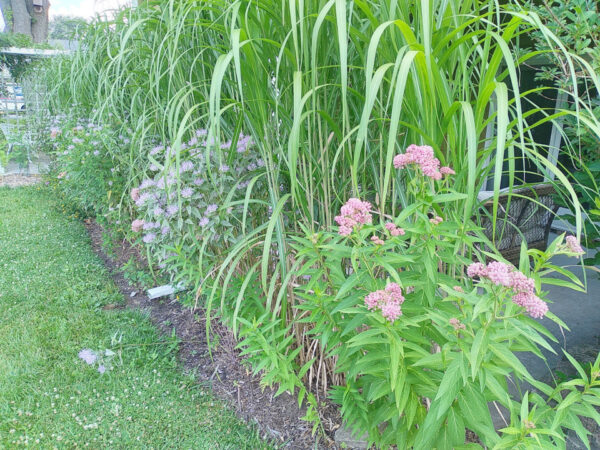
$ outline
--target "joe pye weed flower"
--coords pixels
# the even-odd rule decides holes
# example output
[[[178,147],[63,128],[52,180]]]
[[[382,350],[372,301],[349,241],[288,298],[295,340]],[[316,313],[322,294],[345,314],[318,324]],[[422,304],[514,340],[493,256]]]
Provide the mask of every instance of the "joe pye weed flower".
[[[500,255],[494,261],[480,251],[482,232],[472,221],[465,222],[454,203],[466,198],[451,188],[452,167],[442,167],[430,146],[411,146],[394,159],[394,166],[409,185],[415,203],[393,216],[383,215],[369,200],[357,196],[348,200],[335,218],[336,228],[315,234],[311,231],[293,247],[307,261],[297,272],[297,291],[303,326],[309,324],[310,336],[324,346],[324,354],[335,355],[336,372],[344,375],[342,383],[331,390],[332,399],[341,405],[345,420],[369,431],[369,438],[377,442],[403,442],[400,447],[433,448],[439,445],[464,445],[464,433],[451,444],[447,441],[453,421],[473,424],[473,410],[479,418],[478,435],[500,440],[489,414],[488,401],[495,401],[510,411],[510,420],[523,424],[509,394],[505,376],[510,373],[517,383],[524,381],[541,386],[524,368],[513,353],[530,350],[541,355],[537,346],[548,347],[549,334],[534,319],[546,317],[556,321],[542,287],[552,276],[551,255],[561,253],[576,256],[582,253],[575,239],[559,236],[546,253],[531,249],[518,268],[503,261]],[[539,412],[552,407],[540,396],[534,399]],[[573,278],[573,287],[580,288],[580,283]],[[415,177],[405,177],[407,168]]]

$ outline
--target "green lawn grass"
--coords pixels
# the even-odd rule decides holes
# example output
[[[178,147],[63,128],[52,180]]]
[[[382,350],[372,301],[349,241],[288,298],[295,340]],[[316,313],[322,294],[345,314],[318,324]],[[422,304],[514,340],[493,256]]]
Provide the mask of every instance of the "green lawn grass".
[[[46,189],[33,187],[16,189],[0,188],[0,449],[24,445],[40,448],[236,448],[264,448],[255,430],[246,426],[190,376],[182,374],[176,363],[176,343],[173,339],[161,337],[145,315],[138,311],[124,309],[102,310],[103,306],[124,301],[101,262],[92,251],[88,237],[82,224],[60,212],[58,203]],[[101,375],[97,365],[88,365],[77,355],[84,347],[100,352],[109,349],[115,352],[111,368]]]

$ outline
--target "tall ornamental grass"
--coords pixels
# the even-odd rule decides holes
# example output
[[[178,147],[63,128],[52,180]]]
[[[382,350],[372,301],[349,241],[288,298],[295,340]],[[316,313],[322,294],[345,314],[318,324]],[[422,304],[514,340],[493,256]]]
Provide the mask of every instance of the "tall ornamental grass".
[[[260,365],[270,382],[280,382],[284,388],[303,390],[302,377],[322,390],[343,380],[308,328],[299,322],[298,271],[303,263],[291,246],[293,238],[334,226],[334,217],[349,197],[370,201],[376,222],[398,216],[415,202],[407,172],[394,171],[393,158],[410,144],[429,145],[443,165],[455,169],[452,188],[456,193],[438,208],[465,224],[481,215],[477,195],[487,179],[493,180],[492,215],[494,227],[506,227],[496,221],[502,176],[508,180],[509,190],[520,183],[519,158],[527,159],[575,206],[577,230],[581,230],[581,212],[575,191],[560,169],[548,157],[547,147],[533,140],[535,128],[570,115],[600,137],[600,125],[577,90],[565,91],[575,110],[548,110],[535,105],[535,96],[549,94],[548,88],[518,89],[523,67],[547,53],[560,52],[572,79],[585,72],[599,91],[599,78],[584,59],[570,53],[535,14],[522,9],[517,2],[462,0],[376,1],[205,1],[149,0],[136,9],[119,11],[112,22],[96,22],[89,30],[79,53],[54,63],[46,73],[53,111],[63,111],[76,104],[93,120],[132,130],[131,146],[126,150],[115,149],[113,157],[129,181],[121,196],[122,214],[135,214],[127,193],[141,183],[152,164],[165,173],[177,174],[187,155],[186,145],[199,128],[206,129],[207,155],[206,180],[219,187],[219,166],[231,162],[240,133],[249,134],[264,165],[254,173],[242,199],[228,195],[220,209],[243,206],[245,218],[258,200],[267,206],[254,227],[240,226],[235,238],[216,255],[200,244],[170,262],[193,287],[210,312],[219,311],[234,329],[247,337],[249,329],[271,360]],[[519,45],[533,31],[547,39],[551,52],[530,51]],[[167,159],[155,159],[149,151],[156,143],[172,148]],[[261,300],[255,309],[243,304],[250,292]],[[267,193],[255,200],[254,185]],[[306,364],[318,360],[318,373]],[[458,249],[468,259],[472,250]],[[184,182],[177,177],[178,192]]]

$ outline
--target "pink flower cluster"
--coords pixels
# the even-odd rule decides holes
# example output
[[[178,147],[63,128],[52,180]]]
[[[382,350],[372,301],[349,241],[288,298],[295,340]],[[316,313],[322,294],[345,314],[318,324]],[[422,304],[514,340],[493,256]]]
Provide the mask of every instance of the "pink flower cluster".
[[[446,166],[440,168],[440,163],[439,159],[435,157],[432,147],[426,145],[420,146],[412,144],[406,150],[405,154],[399,154],[394,157],[393,164],[396,169],[404,168],[408,165],[414,164],[419,166],[423,174],[435,180],[440,180],[443,175],[451,175],[455,174],[454,170]]]
[[[570,235],[566,237],[566,244],[567,250],[571,253],[578,255],[582,255],[586,253],[585,252],[581,246],[579,242],[575,236]]]
[[[365,304],[369,310],[380,310],[384,318],[393,323],[396,319],[402,315],[401,307],[400,305],[405,301],[401,287],[396,283],[392,282],[387,284],[384,290],[379,290],[372,292],[365,297]]]
[[[457,318],[453,318],[449,319],[449,324],[457,331],[466,329],[466,326],[460,322]]]
[[[132,223],[131,228],[133,232],[138,232],[142,230],[145,222],[141,219],[135,219]]]
[[[496,285],[506,287],[511,289],[516,293],[511,300],[516,304],[525,308],[530,317],[541,318],[548,312],[548,307],[545,302],[535,295],[535,281],[508,265],[501,262],[494,261],[486,265],[482,263],[478,262],[470,264],[467,269],[467,275],[472,278],[477,276],[481,279],[487,279]]]
[[[356,198],[350,198],[345,205],[342,206],[340,215],[335,217],[335,221],[339,226],[339,234],[343,236],[347,236],[351,234],[355,226],[359,227],[365,224],[372,224],[372,217],[370,213],[371,205],[370,203]]]
[[[393,222],[389,222],[385,224],[385,228],[389,231],[391,235],[395,237],[397,236],[401,236],[405,235],[405,230],[401,228],[396,226]]]
[[[443,222],[443,218],[440,217],[440,216],[436,216],[428,220],[434,225],[438,225]]]
[[[375,235],[371,237],[371,241],[376,245],[383,245],[386,243],[382,239]]]

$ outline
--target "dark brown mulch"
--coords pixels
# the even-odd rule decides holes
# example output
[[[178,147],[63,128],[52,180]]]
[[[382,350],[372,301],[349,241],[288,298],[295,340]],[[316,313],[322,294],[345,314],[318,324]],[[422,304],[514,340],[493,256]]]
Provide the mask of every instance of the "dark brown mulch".
[[[110,271],[113,279],[126,299],[129,307],[148,310],[152,321],[163,333],[170,335],[173,329],[181,343],[179,349],[179,358],[185,369],[196,374],[199,381],[210,385],[215,394],[226,401],[236,410],[239,417],[249,423],[256,423],[264,437],[281,446],[297,449],[322,448],[336,448],[331,437],[342,421],[336,409],[330,405],[325,411],[326,416],[322,420],[327,436],[312,436],[310,424],[301,420],[306,411],[299,408],[295,397],[287,393],[274,397],[276,390],[269,388],[261,388],[258,376],[252,375],[243,364],[243,359],[235,348],[236,342],[229,330],[214,321],[211,324],[211,338],[212,359],[209,354],[203,310],[199,308],[193,311],[182,307],[176,300],[150,300],[139,286],[131,286],[120,269],[133,257],[140,261],[142,257],[126,241],[114,246],[114,258],[109,258],[102,249],[102,227],[94,221],[86,220],[86,227],[91,238],[94,251],[98,254]]]

